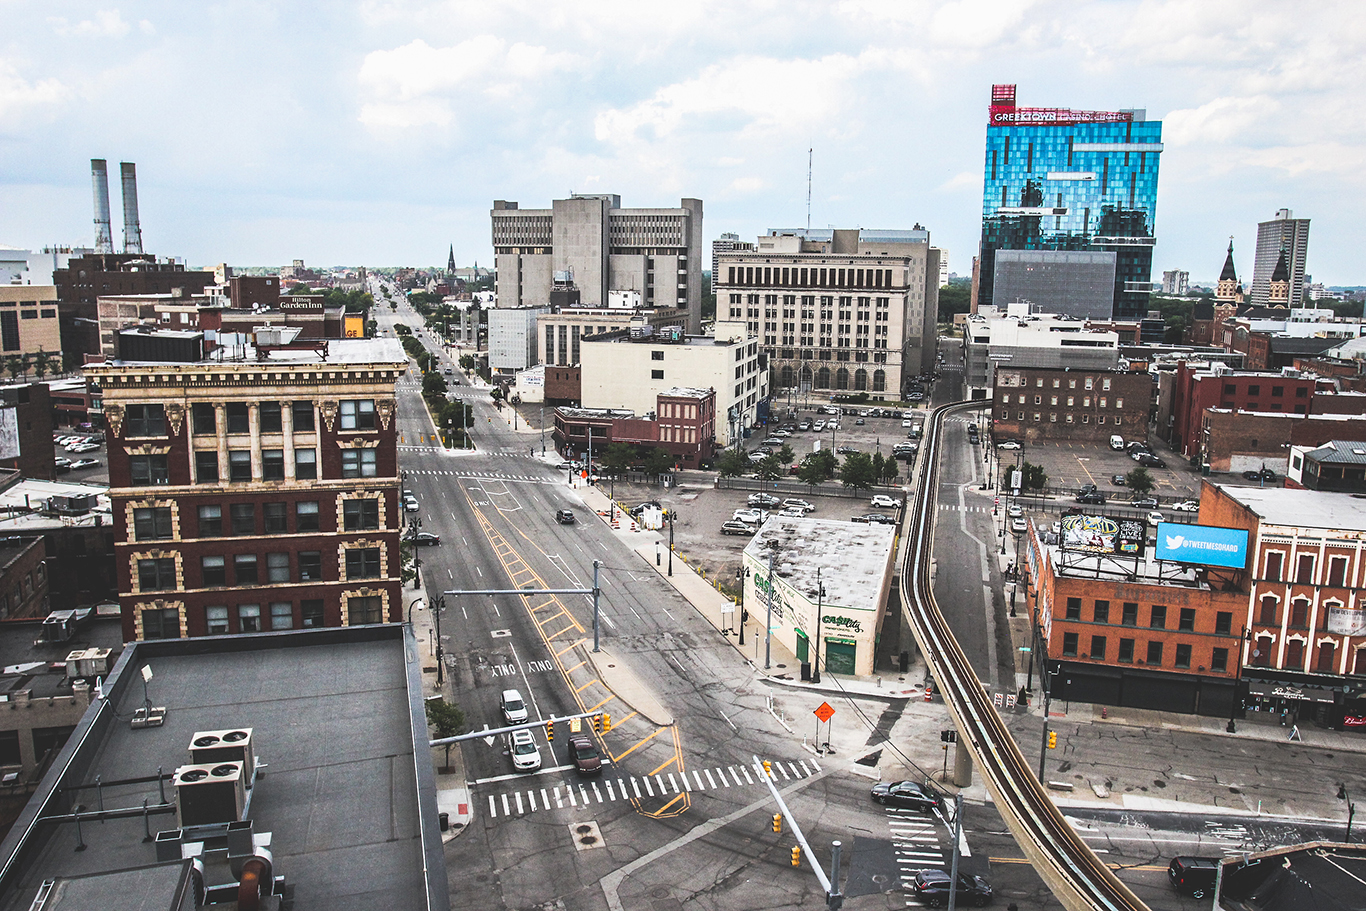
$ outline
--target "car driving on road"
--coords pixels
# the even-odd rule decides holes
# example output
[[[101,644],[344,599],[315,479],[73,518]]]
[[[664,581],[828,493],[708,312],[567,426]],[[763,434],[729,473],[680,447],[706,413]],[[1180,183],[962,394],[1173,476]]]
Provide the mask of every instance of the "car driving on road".
[[[933,785],[907,780],[894,782],[880,782],[871,788],[871,797],[874,802],[882,805],[925,812],[929,812],[942,807],[944,797]]]
[[[514,767],[520,771],[533,771],[541,768],[542,762],[539,748],[536,743],[533,734],[528,730],[520,730],[512,732],[510,753]]]
[[[509,724],[519,724],[527,721],[528,717],[527,707],[518,690],[514,689],[508,689],[501,692],[500,705],[502,713]]]
[[[601,758],[591,739],[584,733],[570,735],[568,745],[569,758],[578,774],[589,776],[601,774],[602,768]]]
[[[951,880],[950,874],[942,870],[921,870],[914,876],[912,886],[916,897],[930,907],[941,907],[947,904]],[[986,880],[979,876],[959,873],[955,893],[955,901],[963,904],[970,903],[979,907],[987,905],[992,897],[992,888]]]

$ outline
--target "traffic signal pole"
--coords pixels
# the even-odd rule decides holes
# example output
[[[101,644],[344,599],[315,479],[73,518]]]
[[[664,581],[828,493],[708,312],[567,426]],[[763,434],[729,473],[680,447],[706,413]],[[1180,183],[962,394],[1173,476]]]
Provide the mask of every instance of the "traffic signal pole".
[[[754,769],[765,783],[779,808],[782,817],[786,818],[790,824],[795,837],[802,850],[811,862],[811,867],[826,894],[828,908],[832,911],[837,911],[842,906],[843,894],[837,891],[837,884],[832,886],[832,881],[818,863],[796,819],[790,812],[775,784],[771,772],[766,771],[764,764],[757,756],[752,756]],[[840,842],[834,842],[835,857],[838,857]],[[775,820],[775,831],[778,831],[779,822]],[[835,867],[836,875],[839,868]]]

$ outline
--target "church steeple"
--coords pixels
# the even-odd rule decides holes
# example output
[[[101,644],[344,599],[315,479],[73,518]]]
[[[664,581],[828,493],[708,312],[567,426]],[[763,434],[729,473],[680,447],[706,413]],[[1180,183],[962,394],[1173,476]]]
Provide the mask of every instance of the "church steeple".
[[[453,275],[456,269],[453,251],[453,244],[452,244],[449,251],[447,270],[448,275]]]
[[[1231,236],[1226,257],[1216,289],[1215,300],[1235,304],[1243,303],[1243,289],[1238,280],[1233,258],[1233,239]]]
[[[1289,301],[1289,274],[1286,251],[1282,245],[1277,262],[1270,277],[1268,291],[1268,305],[1288,307]]]

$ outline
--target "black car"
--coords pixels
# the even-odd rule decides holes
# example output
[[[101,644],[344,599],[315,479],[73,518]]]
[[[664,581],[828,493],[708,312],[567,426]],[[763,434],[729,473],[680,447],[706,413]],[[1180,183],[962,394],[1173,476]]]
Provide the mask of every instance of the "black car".
[[[894,782],[880,782],[871,788],[871,797],[874,802],[882,805],[925,812],[932,811],[941,807],[944,800],[943,795],[929,783],[920,783],[908,780]]]
[[[559,524],[566,525],[575,524],[576,521],[574,513],[568,509],[562,509],[557,511],[555,516],[556,520]]]
[[[1138,462],[1141,466],[1150,467],[1165,468],[1166,464],[1163,459],[1150,453],[1145,452],[1139,454]]]
[[[1214,886],[1219,863],[1218,859],[1193,856],[1176,856],[1171,862],[1168,869],[1169,881],[1174,889],[1198,899],[1205,897]]]
[[[405,536],[404,541],[415,546],[436,546],[441,544],[439,535],[428,532],[417,532]]]
[[[644,513],[646,509],[651,507],[662,510],[662,506],[659,501],[648,501],[631,508],[628,513],[634,518],[640,518]]]
[[[947,904],[950,890],[951,877],[947,872],[940,870],[921,870],[913,877],[913,889],[917,897],[927,905],[933,907]],[[992,899],[992,888],[988,882],[980,876],[959,874],[955,894],[956,903],[971,903],[979,907],[987,905]]]
[[[1095,491],[1089,493],[1079,494],[1076,498],[1076,502],[1085,504],[1098,505],[1103,505],[1107,502],[1104,495]]]
[[[1116,486],[1127,486],[1127,476],[1124,474],[1114,474],[1111,479],[1112,484]]]
[[[1157,508],[1159,504],[1155,497],[1143,497],[1131,501],[1128,505],[1134,508],[1145,508],[1150,509]]]
[[[1275,472],[1268,468],[1264,468],[1259,471],[1255,470],[1244,471],[1242,476],[1247,480],[1254,481],[1272,481],[1276,480],[1277,476]]]

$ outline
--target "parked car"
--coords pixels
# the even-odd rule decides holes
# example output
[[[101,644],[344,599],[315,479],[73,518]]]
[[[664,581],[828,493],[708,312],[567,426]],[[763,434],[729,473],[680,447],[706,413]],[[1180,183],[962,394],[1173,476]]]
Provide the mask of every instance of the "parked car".
[[[529,730],[520,730],[512,732],[510,752],[514,768],[520,771],[533,771],[541,768],[542,762],[539,748],[535,741],[534,736]]]
[[[914,424],[913,420],[909,418],[905,418],[902,422],[902,428],[907,429],[912,428]]]
[[[927,812],[942,807],[944,799],[942,794],[928,782],[923,783],[907,780],[893,782],[879,782],[871,787],[871,797],[874,802],[882,805]]]
[[[798,431],[810,431],[812,428],[812,423],[807,420],[803,420],[798,426]]]
[[[1127,476],[1124,474],[1116,474],[1111,477],[1111,481],[1114,486],[1127,486]]]
[[[1165,521],[1165,519],[1162,513],[1158,511],[1152,511],[1147,514],[1146,520],[1148,524],[1155,527]]]
[[[1254,481],[1273,481],[1277,479],[1276,473],[1272,470],[1268,468],[1263,468],[1259,470],[1252,470],[1244,471],[1242,476],[1247,480]]]
[[[997,448],[1000,450],[1018,450],[1022,449],[1022,444],[1016,440],[1006,440],[997,444]]]
[[[1094,492],[1084,494],[1080,494],[1075,498],[1077,503],[1096,505],[1104,505],[1106,501],[1105,496],[1098,492]]]
[[[841,445],[836,450],[837,454],[847,455],[856,454],[861,451],[855,447],[847,445]]]
[[[932,907],[947,905],[950,890],[951,878],[950,874],[942,870],[921,870],[914,875],[912,885],[915,895],[925,904]],[[971,903],[980,907],[988,904],[992,897],[992,888],[986,880],[979,876],[959,873],[955,891],[955,901],[964,904]]]
[[[813,432],[820,433],[825,429],[827,423],[823,420],[818,420],[812,425],[811,429]]]
[[[1140,465],[1147,467],[1165,468],[1166,464],[1163,459],[1150,453],[1140,453],[1138,460]]]
[[[761,450],[757,450],[748,454],[748,458],[750,462],[755,463],[761,462],[768,457],[769,453]]]
[[[629,511],[629,515],[634,518],[638,518],[642,517],[647,508],[664,509],[659,501],[647,501],[632,507]]]
[[[1131,501],[1129,505],[1134,508],[1153,509],[1159,505],[1158,500],[1154,497],[1149,496],[1135,499]]]
[[[721,533],[725,535],[737,535],[752,536],[757,530],[755,526],[742,522],[734,520],[723,522],[720,529]]]
[[[58,474],[69,473],[72,469],[72,463],[70,460],[63,458],[56,458],[54,461],[55,473]]]
[[[569,759],[578,774],[588,776],[601,774],[602,768],[601,758],[591,739],[584,733],[570,735],[568,746]]]
[[[1007,515],[1011,518],[1019,518],[1023,516],[1023,508],[1017,504],[1011,504],[1007,510]]]
[[[895,516],[883,513],[871,513],[866,516],[868,522],[872,524],[897,525],[899,521]]]
[[[568,509],[561,509],[556,511],[555,518],[558,524],[565,525],[571,525],[576,523],[576,519],[572,510]]]
[[[528,711],[519,691],[515,689],[507,689],[502,691],[500,701],[500,706],[503,716],[509,724],[525,723],[528,719]]]
[[[794,507],[788,507],[778,510],[777,515],[782,517],[797,518],[803,518],[807,514],[804,510]]]
[[[781,505],[781,499],[773,495],[764,493],[755,493],[748,496],[747,502],[750,507],[754,507],[769,508]]]
[[[413,495],[409,494],[404,496],[403,501],[404,510],[410,512],[416,512],[420,510],[420,506],[416,498]]]
[[[1168,872],[1169,882],[1175,890],[1199,899],[1208,895],[1215,883],[1219,863],[1218,859],[1193,856],[1176,856],[1169,865]]]
[[[70,463],[71,470],[79,470],[97,467],[101,464],[99,460],[86,458],[80,459]]]
[[[870,505],[876,508],[897,508],[899,505],[897,499],[889,495],[879,494],[872,497]]]
[[[1021,533],[1025,532],[1027,527],[1026,520],[1022,517],[1017,517],[1012,519],[1011,520],[1011,531],[1014,533]]]
[[[1198,512],[1199,508],[1199,502],[1194,500],[1187,500],[1171,505],[1173,510],[1185,512]]]
[[[415,546],[435,546],[440,545],[440,539],[439,535],[428,532],[417,532],[406,535],[403,540]]]
[[[100,448],[99,444],[82,441],[65,445],[64,450],[70,453],[80,453],[96,451]]]
[[[866,421],[862,418],[857,418],[855,422],[855,426],[864,426]]]
[[[805,500],[797,498],[786,498],[781,504],[783,508],[798,508],[806,512],[813,512],[817,509],[815,505]]]
[[[752,525],[761,524],[766,517],[765,511],[757,508],[745,508],[735,510],[732,517],[732,521],[741,522]]]

